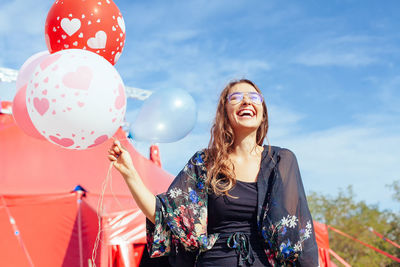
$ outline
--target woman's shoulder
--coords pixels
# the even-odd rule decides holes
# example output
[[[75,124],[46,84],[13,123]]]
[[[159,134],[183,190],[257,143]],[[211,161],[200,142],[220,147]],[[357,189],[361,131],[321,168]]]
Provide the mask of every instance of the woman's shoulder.
[[[266,145],[264,149],[270,149],[270,151],[274,154],[276,153],[280,160],[292,160],[296,158],[295,153],[291,150],[287,148],[283,147],[275,146],[270,146]]]
[[[190,157],[189,163],[191,163],[195,165],[199,165],[204,163],[206,155],[206,149],[202,149],[195,152],[191,158]]]

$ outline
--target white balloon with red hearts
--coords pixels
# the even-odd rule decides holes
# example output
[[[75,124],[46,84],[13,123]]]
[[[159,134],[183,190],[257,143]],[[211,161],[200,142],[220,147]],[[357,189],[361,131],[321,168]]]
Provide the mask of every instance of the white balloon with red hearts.
[[[33,124],[39,132],[51,142],[65,148],[82,150],[96,146],[109,139],[123,123],[126,109],[126,98],[124,84],[117,70],[104,58],[92,52],[79,49],[70,49],[54,53],[42,60],[33,73],[26,91],[26,103],[28,112]]]

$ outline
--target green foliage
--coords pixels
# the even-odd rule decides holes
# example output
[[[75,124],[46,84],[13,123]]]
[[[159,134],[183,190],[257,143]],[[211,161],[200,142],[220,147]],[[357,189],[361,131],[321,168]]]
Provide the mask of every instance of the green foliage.
[[[384,241],[369,231],[368,227],[372,227],[374,230],[397,243],[400,243],[400,214],[387,210],[380,210],[377,205],[368,205],[363,201],[357,202],[352,187],[348,186],[345,190],[341,190],[337,196],[326,196],[313,192],[308,197],[309,206],[314,220],[327,224],[360,240],[399,258],[400,258],[400,249]],[[362,245],[357,242],[330,230],[329,235],[330,248],[349,263],[353,266],[399,266],[399,264],[391,259],[367,247]],[[400,181],[396,181],[392,186],[395,192],[394,197],[400,202]],[[342,265],[332,257],[331,258],[338,266]]]
[[[391,184],[390,185],[386,185],[386,186],[394,191],[393,198],[400,203],[400,180],[396,180],[398,181],[395,181]]]

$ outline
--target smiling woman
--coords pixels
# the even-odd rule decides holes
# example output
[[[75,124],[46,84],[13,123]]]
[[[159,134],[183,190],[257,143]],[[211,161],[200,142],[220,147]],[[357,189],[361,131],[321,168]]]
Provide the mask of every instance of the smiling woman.
[[[221,93],[208,148],[195,153],[184,168],[173,181],[166,193],[155,196],[145,187],[133,165],[129,153],[116,141],[109,151],[109,158],[123,176],[133,196],[147,218],[147,236],[149,255],[153,257],[169,255],[169,262],[174,266],[318,266],[318,253],[313,226],[295,156],[290,150],[263,144],[268,130],[268,117],[267,108],[260,90],[253,82],[245,79],[229,83]]]

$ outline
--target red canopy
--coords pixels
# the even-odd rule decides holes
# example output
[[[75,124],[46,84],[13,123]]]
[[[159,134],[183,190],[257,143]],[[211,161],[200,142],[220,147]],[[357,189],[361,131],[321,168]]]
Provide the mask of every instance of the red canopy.
[[[9,114],[0,114],[0,254],[0,266],[90,266],[89,260],[92,256],[93,245],[97,235],[99,218],[103,226],[102,240],[97,251],[96,265],[111,266],[118,260],[123,267],[125,262],[130,262],[130,266],[135,265],[132,261],[139,261],[145,240],[144,216],[137,207],[123,179],[114,168],[104,198],[103,205],[98,218],[97,207],[103,183],[106,179],[110,164],[107,158],[107,151],[111,145],[112,140],[91,149],[80,151],[63,149],[49,142],[36,139],[26,135],[18,128]],[[165,191],[171,182],[172,176],[155,164],[138,153],[127,139],[125,132],[120,129],[115,135],[130,152],[135,166],[145,183],[155,194]],[[139,252],[135,257],[135,245]],[[74,191],[77,185],[82,186]]]

